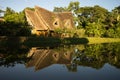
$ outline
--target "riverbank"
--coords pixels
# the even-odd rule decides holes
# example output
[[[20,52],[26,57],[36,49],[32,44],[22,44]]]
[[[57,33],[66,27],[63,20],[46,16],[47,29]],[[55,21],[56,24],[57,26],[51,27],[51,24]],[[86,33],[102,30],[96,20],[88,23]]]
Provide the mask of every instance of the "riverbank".
[[[88,45],[89,44],[102,43],[109,43],[116,42],[120,42],[120,38],[101,38],[91,37],[87,37],[85,38],[89,41]]]
[[[26,41],[23,43],[28,43],[26,42],[31,43],[35,43],[39,44],[37,43],[50,44],[94,44],[107,43],[120,42],[120,38],[102,38],[98,37],[100,38],[94,37],[88,37],[74,38],[61,38],[47,37],[28,37]],[[23,38],[24,40],[26,39],[24,38]]]
[[[45,45],[43,46],[50,45],[62,45],[60,44],[67,45],[82,44],[96,44],[105,43],[120,42],[120,38],[101,38],[89,37],[75,38],[62,38],[48,37],[0,37],[0,45],[5,44],[18,44],[29,45],[27,46],[32,45],[32,46],[35,45],[33,46],[39,45],[37,46],[41,45]]]

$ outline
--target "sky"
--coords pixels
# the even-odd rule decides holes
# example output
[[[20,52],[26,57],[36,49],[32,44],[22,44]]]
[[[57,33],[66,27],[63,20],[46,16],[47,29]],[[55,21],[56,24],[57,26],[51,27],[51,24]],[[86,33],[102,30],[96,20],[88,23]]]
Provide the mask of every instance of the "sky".
[[[71,1],[75,2],[73,1],[79,1],[80,3],[80,7],[89,6],[99,5],[100,6],[105,8],[110,11],[116,7],[120,6],[120,0],[0,0],[0,9],[5,10],[7,6],[8,7],[9,7],[18,12],[19,12],[26,8],[26,7],[30,7],[34,8],[35,5],[42,7],[51,11],[53,11],[54,7],[67,7]]]

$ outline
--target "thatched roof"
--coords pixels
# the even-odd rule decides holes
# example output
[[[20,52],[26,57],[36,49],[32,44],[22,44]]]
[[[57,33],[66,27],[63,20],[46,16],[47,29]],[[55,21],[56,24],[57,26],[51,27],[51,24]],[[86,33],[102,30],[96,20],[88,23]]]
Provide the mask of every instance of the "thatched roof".
[[[31,57],[30,62],[29,60],[26,64],[26,67],[31,67],[35,66],[35,70],[38,70],[44,68],[53,64],[54,62],[55,60],[56,62],[56,58],[52,58],[54,57],[52,56],[55,52],[53,50],[45,49],[37,49],[37,47],[35,51],[35,49],[32,49],[32,54],[33,53]],[[31,53],[27,54],[30,55]],[[31,56],[29,56],[29,57],[30,57]]]
[[[26,9],[25,11],[28,22],[30,24],[37,30],[49,30],[47,29],[51,30],[55,30],[57,28],[63,28],[61,29],[66,28],[70,28],[70,29],[74,27],[73,22],[73,18],[71,13],[69,12],[54,13],[43,8],[36,6],[35,7],[35,11],[30,10]]]
[[[30,10],[25,10],[26,16],[27,16],[27,20],[31,26],[37,30],[45,30],[49,28],[45,26],[38,17],[34,11]]]
[[[62,24],[63,28],[67,28],[70,29],[74,28],[73,20],[72,13],[68,12],[64,12],[60,13],[57,13],[58,16],[62,22]],[[69,24],[70,25],[67,24],[68,22]]]

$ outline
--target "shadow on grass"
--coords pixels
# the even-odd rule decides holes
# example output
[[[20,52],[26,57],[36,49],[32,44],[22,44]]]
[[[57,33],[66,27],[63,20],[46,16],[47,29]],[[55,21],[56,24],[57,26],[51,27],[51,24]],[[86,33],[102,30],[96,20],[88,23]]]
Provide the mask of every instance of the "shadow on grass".
[[[61,38],[47,37],[31,37],[27,39],[24,43],[24,45],[31,46],[60,46],[61,44],[64,45],[68,45],[81,44],[87,44],[89,42],[87,38]]]
[[[3,41],[1,38],[0,43],[0,45],[15,46],[20,45],[24,45],[30,47],[48,47],[46,46],[50,47],[54,47],[62,45],[60,44],[64,45],[68,45],[81,44],[87,44],[89,42],[87,38],[62,38],[48,37],[26,37],[22,38],[18,37],[5,37],[4,39],[3,37]],[[19,39],[25,39],[23,41]]]
[[[72,45],[73,44],[87,44],[89,42],[87,38],[64,38],[62,42],[64,44],[68,44]]]

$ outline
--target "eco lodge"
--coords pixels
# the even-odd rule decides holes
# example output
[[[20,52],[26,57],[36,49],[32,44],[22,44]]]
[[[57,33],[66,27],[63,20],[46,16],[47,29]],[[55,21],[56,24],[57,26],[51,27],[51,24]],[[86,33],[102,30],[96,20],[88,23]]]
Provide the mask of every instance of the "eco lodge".
[[[32,34],[41,35],[48,36],[48,34],[52,36],[56,36],[60,35],[61,36],[65,36],[65,34],[61,33],[62,34],[58,33],[57,33],[54,31],[58,29],[62,30],[67,29],[72,30],[74,27],[73,21],[73,17],[71,12],[52,12],[40,7],[36,6],[35,6],[34,10],[26,9],[25,12],[27,20],[32,29]]]

